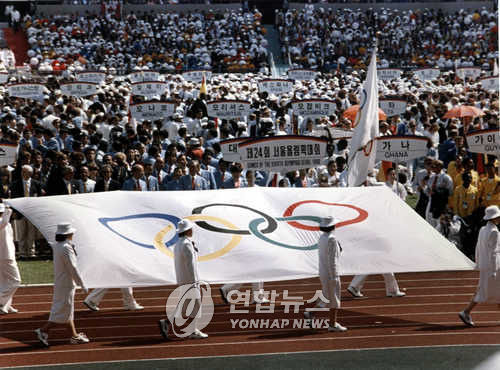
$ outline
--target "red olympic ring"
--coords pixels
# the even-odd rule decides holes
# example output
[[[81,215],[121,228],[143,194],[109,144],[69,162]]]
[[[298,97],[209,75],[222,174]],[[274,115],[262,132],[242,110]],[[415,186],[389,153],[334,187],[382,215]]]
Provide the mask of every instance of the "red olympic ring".
[[[361,222],[365,220],[368,216],[368,212],[358,207],[352,205],[336,203],[330,203],[317,200],[305,200],[293,204],[288,207],[283,214],[283,217],[288,217],[292,216],[295,209],[299,206],[303,204],[310,203],[314,203],[334,206],[345,207],[350,208],[356,210],[359,214],[356,218],[340,222],[336,224],[336,228],[337,228]],[[296,221],[288,221],[288,224],[296,228],[304,230],[313,231],[320,231],[319,226],[312,226],[304,225]]]

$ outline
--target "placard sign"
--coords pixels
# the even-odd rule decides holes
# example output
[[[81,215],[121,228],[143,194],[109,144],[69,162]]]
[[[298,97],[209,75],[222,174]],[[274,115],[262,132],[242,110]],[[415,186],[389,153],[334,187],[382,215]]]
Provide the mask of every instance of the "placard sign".
[[[387,80],[399,79],[402,73],[402,69],[384,68],[379,68],[381,69],[377,69],[377,75],[378,79],[386,81]]]
[[[40,99],[44,95],[44,91],[45,87],[43,84],[35,83],[22,83],[20,84],[16,84],[8,85],[8,92],[11,97],[15,97],[33,99]]]
[[[440,69],[438,68],[421,68],[423,69],[418,69],[414,71],[414,76],[420,80],[422,81],[433,80],[439,78],[440,74]]]
[[[222,119],[234,119],[243,118],[248,116],[250,112],[250,104],[248,101],[234,100],[225,100],[223,101],[216,101],[208,102],[207,105],[208,116],[212,117],[216,117]]]
[[[406,110],[407,103],[406,100],[398,99],[379,99],[379,105],[380,107],[388,117],[392,117],[391,116],[403,114]]]
[[[309,118],[319,118],[325,116],[329,116],[335,113],[336,105],[334,101],[323,99],[306,99],[308,100],[292,101],[292,107],[294,114]]]
[[[5,166],[14,164],[16,162],[16,158],[17,144],[0,144],[0,166]]]
[[[138,121],[150,120],[152,121],[159,120],[170,117],[174,114],[175,108],[175,104],[170,102],[158,102],[154,101],[152,102],[149,101],[141,103],[135,104],[131,104],[129,108],[131,113],[132,117]]]
[[[297,80],[310,80],[315,79],[318,73],[317,71],[308,69],[288,69],[287,74],[290,79]]]
[[[294,83],[294,81],[290,79],[264,79],[258,82],[258,87],[260,92],[267,92],[271,94],[279,95],[287,93],[292,91]]]
[[[319,166],[323,158],[327,156],[326,148],[328,140],[309,136],[298,136],[288,135],[286,136],[280,136],[252,139],[243,142],[238,145],[238,151],[242,161],[247,169],[252,170],[261,170],[285,173],[294,170]]]
[[[98,85],[97,83],[85,82],[70,82],[68,83],[64,83],[60,84],[60,89],[63,95],[80,97],[92,95],[96,94]]]
[[[77,81],[86,82],[90,82],[99,84],[104,81],[106,77],[106,73],[105,72],[93,71],[85,71],[81,72],[77,72],[76,75]]]
[[[0,72],[0,83],[3,84],[7,82],[9,77],[9,73],[7,72]]]
[[[142,82],[149,81],[158,81],[160,76],[159,72],[145,70],[143,71],[136,71],[129,74],[128,77],[132,83]]]
[[[456,73],[459,78],[463,80],[463,79],[467,78],[475,80],[480,77],[481,71],[481,69],[477,67],[459,67],[461,68],[457,68]]]
[[[247,136],[242,138],[238,138],[225,140],[219,142],[221,148],[221,152],[225,161],[232,162],[241,162],[240,154],[238,152],[238,144],[239,144],[250,139]]]
[[[181,74],[186,81],[198,83],[202,81],[203,75],[204,73],[205,75],[205,80],[207,81],[211,80],[212,72],[208,70],[195,70],[191,71],[186,71]]]
[[[425,156],[428,152],[428,145],[429,141],[428,138],[419,136],[381,136],[376,139],[377,146],[376,159],[392,162],[403,162]]]
[[[150,96],[159,95],[163,94],[167,86],[166,82],[152,81],[145,82],[140,82],[132,83],[132,95]]]
[[[500,155],[500,133],[499,129],[486,129],[472,132],[466,134],[466,138],[469,149],[470,152],[488,154],[492,154],[498,156]]]
[[[483,78],[481,79],[481,83],[482,87],[484,90],[497,91],[499,90],[499,77],[497,76],[491,76],[493,77],[489,77]]]

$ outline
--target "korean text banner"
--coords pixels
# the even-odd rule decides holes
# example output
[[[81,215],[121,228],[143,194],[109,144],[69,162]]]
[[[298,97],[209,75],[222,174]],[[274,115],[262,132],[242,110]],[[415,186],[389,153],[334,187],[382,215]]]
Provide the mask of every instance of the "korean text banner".
[[[176,284],[172,249],[177,240],[175,228],[182,217],[194,221],[193,238],[200,252],[199,265],[200,278],[211,283],[232,282],[274,281],[318,276],[318,257],[317,244],[320,234],[318,227],[321,217],[332,215],[339,219],[336,236],[342,245],[341,274],[452,270],[471,270],[475,265],[386,187],[350,188],[253,188],[200,191],[126,192],[122,191],[33,198],[19,198],[6,201],[30,220],[49,241],[53,241],[56,224],[69,221],[77,228],[74,239],[78,262],[85,284],[89,287],[119,287]]]

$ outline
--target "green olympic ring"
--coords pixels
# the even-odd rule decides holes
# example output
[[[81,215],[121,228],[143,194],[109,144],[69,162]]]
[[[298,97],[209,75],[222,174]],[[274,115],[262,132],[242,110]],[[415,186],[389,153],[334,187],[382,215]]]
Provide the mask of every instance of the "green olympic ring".
[[[317,243],[312,245],[301,247],[303,246],[294,246],[283,243],[278,242],[271,239],[262,234],[258,229],[258,225],[266,221],[264,218],[259,218],[252,220],[249,224],[249,229],[252,234],[257,237],[271,244],[282,247],[290,249],[301,250],[313,250],[319,248]],[[321,222],[321,218],[314,216],[300,216],[280,217],[275,219],[278,221],[310,221],[317,222],[319,225]]]

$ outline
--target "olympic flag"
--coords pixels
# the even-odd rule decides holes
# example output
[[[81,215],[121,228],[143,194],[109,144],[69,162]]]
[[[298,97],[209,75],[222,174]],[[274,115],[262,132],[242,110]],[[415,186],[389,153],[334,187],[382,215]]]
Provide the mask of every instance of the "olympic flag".
[[[118,287],[175,284],[173,248],[177,239],[175,228],[182,217],[195,221],[193,238],[200,251],[199,265],[200,278],[211,283],[232,282],[272,281],[312,277],[318,274],[317,244],[320,234],[318,226],[322,216],[333,215],[339,219],[336,234],[343,247],[341,258],[341,274],[346,274],[473,269],[474,264],[386,187],[348,188],[254,188],[199,191],[127,192],[123,191],[5,200],[29,219],[49,241],[53,241],[56,224],[70,220],[77,229],[74,239],[78,262],[86,287]]]

